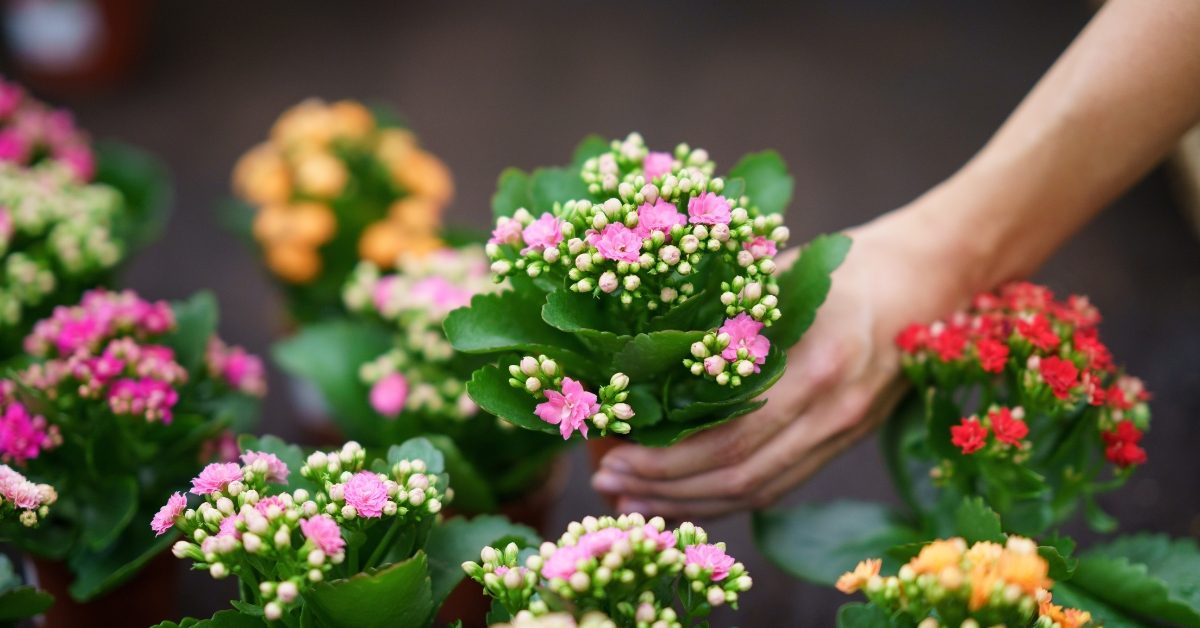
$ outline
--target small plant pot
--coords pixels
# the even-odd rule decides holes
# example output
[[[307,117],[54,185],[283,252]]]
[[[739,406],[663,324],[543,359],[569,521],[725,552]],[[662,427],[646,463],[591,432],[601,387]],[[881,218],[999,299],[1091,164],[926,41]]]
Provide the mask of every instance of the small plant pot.
[[[54,595],[54,603],[48,611],[34,620],[34,625],[44,628],[78,628],[90,626],[151,626],[163,621],[178,618],[176,603],[179,590],[177,563],[169,552],[163,552],[149,561],[140,572],[124,583],[105,594],[87,602],[77,602],[70,596],[69,589],[74,577],[65,562],[26,556],[25,569],[27,582]]]

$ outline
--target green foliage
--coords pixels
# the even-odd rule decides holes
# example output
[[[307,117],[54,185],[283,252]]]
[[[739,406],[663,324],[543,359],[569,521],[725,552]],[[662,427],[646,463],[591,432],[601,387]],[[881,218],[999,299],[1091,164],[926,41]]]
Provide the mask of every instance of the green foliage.
[[[433,598],[432,587],[427,558],[424,552],[419,552],[410,559],[343,579],[317,584],[305,599],[306,605],[319,625],[332,627],[377,628],[390,628],[396,626],[429,626],[436,608]]]
[[[1163,535],[1139,534],[1120,538],[1093,548],[1080,556],[1078,565],[1070,582],[1071,587],[1134,617],[1145,617],[1161,622],[1187,626],[1200,626],[1200,552],[1195,541],[1190,539],[1173,540]]]
[[[485,546],[503,547],[512,541],[522,548],[537,547],[541,539],[536,531],[526,526],[510,522],[506,518],[495,515],[485,515],[469,519],[457,517],[448,520],[433,529],[426,545],[432,585],[432,593],[435,603],[439,604],[465,576],[461,564],[472,559],[478,562],[480,550]]]
[[[216,300],[212,293],[204,291],[197,293],[185,301],[175,302],[172,306],[176,320],[176,330],[162,339],[162,343],[174,350],[176,359],[180,365],[190,372],[195,370],[203,364],[209,340],[216,331],[218,320],[218,310]]]
[[[512,216],[518,209],[523,207],[527,208],[532,205],[530,193],[530,176],[517,168],[507,168],[500,175],[497,184],[497,190],[493,195],[491,201],[493,213],[496,218],[508,216]]]
[[[510,422],[519,427],[549,434],[558,434],[558,428],[541,420],[534,413],[537,402],[527,391],[510,386],[508,373],[494,366],[489,365],[476,370],[467,386],[468,394],[484,411]]]
[[[54,602],[53,596],[46,592],[31,586],[24,585],[7,556],[0,555],[0,623],[7,624],[35,616],[47,610]]]
[[[304,452],[299,446],[288,443],[273,435],[256,436],[246,434],[238,436],[238,446],[243,451],[257,451],[273,454],[286,464],[289,470],[288,483],[293,490],[301,488],[312,493],[318,488],[315,484],[301,475],[300,470],[306,462],[306,456]]]
[[[794,188],[794,178],[788,173],[786,165],[777,152],[770,150],[746,155],[729,171],[728,179],[743,179],[745,186],[745,194],[751,198],[752,204],[765,213],[783,213],[791,199]]]
[[[787,314],[763,333],[771,340],[772,346],[789,347],[799,341],[815,319],[817,311],[824,302],[832,285],[832,273],[843,263],[851,244],[850,237],[840,234],[819,236],[804,247],[798,260],[779,277],[779,308]]]
[[[837,628],[894,628],[896,625],[886,612],[878,607],[862,603],[853,603],[842,606],[839,610],[837,616]]]
[[[510,290],[493,294],[475,295],[469,307],[451,311],[444,324],[447,337],[455,349],[467,353],[493,353],[513,351],[536,355],[543,354],[581,368],[589,362],[581,356],[585,350],[574,336],[548,325],[542,318],[543,296]]]
[[[129,218],[122,227],[127,249],[134,250],[143,247],[156,239],[161,232],[169,216],[173,192],[169,173],[163,163],[149,154],[130,146],[112,142],[98,142],[95,146],[97,163],[96,182],[112,186],[122,194]]]

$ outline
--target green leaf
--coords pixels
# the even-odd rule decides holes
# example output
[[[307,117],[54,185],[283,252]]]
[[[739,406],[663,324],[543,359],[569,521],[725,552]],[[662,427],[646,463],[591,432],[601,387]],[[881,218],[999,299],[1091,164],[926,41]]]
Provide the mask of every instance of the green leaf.
[[[1056,582],[1052,590],[1052,597],[1055,604],[1065,607],[1080,609],[1091,613],[1093,621],[1091,625],[1107,628],[1145,628],[1146,622],[1132,618],[1127,614],[1086,593],[1069,582]]]
[[[450,313],[444,324],[446,336],[457,351],[475,354],[514,351],[537,355],[544,354],[576,367],[582,367],[593,362],[583,357],[585,350],[572,335],[552,327],[542,320],[541,315],[544,300],[538,293],[528,294],[509,290],[501,293],[475,295],[469,307],[457,309]]]
[[[536,216],[546,212],[552,212],[556,203],[562,203],[570,200],[588,198],[588,190],[582,179],[579,171],[571,168],[542,168],[535,171],[530,181],[531,206],[529,210]]]
[[[137,481],[132,476],[114,476],[105,478],[97,478],[98,484],[89,488],[89,497],[82,502],[80,525],[82,529],[81,536],[84,543],[92,550],[101,550],[115,541],[132,521],[138,506],[139,488]]]
[[[790,202],[794,188],[794,178],[788,174],[786,164],[777,152],[769,150],[744,156],[730,171],[728,175],[730,179],[742,179],[745,183],[746,189],[745,193],[750,199],[750,206],[756,206],[765,213],[782,213]]]
[[[54,597],[48,593],[30,586],[20,586],[0,592],[0,621],[9,622],[14,622],[41,614],[50,608],[54,602]]]
[[[690,355],[690,348],[692,344],[703,339],[705,331],[684,331],[669,330],[639,334],[626,344],[624,348],[613,357],[612,370],[625,373],[634,381],[662,378],[664,372],[669,373],[673,370],[684,374],[688,374],[682,361]]]
[[[176,330],[163,339],[163,343],[174,350],[178,363],[189,372],[194,372],[203,362],[210,337],[215,333],[218,316],[218,309],[215,297],[209,292],[202,290],[186,300],[172,303],[176,322]]]
[[[444,457],[445,472],[449,475],[450,485],[454,491],[453,506],[461,512],[474,513],[492,512],[498,508],[496,497],[489,483],[476,466],[468,459],[451,438],[443,435],[431,434],[426,436]]]
[[[630,432],[630,438],[642,445],[652,447],[667,447],[693,434],[713,428],[761,408],[766,403],[766,399],[761,399],[743,402],[730,408],[725,408],[706,417],[702,420],[683,423],[674,421],[660,422],[646,428],[636,428]]]
[[[522,428],[545,433],[558,434],[559,428],[543,421],[533,413],[538,402],[525,390],[510,386],[508,373],[495,366],[488,365],[475,371],[467,386],[467,391],[472,399],[482,410]]]
[[[819,308],[824,302],[832,284],[832,274],[842,263],[851,246],[850,237],[840,234],[819,236],[803,248],[799,258],[790,268],[779,276],[779,308],[782,312],[782,317],[763,332],[771,341],[772,345],[786,349],[797,343],[814,321]]]
[[[985,459],[980,461],[979,470],[986,481],[993,486],[1001,489],[1011,496],[1019,499],[1032,498],[1042,495],[1048,490],[1048,486],[1043,476],[1032,470],[1025,464],[1003,460],[995,461]]]
[[[886,553],[891,547],[924,540],[921,534],[883,504],[849,501],[840,501],[822,505],[807,504],[800,507],[759,512],[754,514],[753,529],[756,545],[775,565],[796,577],[820,584],[833,585],[841,574],[854,568],[859,561],[870,558],[883,558],[887,569],[898,568]]]
[[[631,336],[618,333],[611,329],[613,317],[601,310],[599,300],[590,294],[580,293],[567,290],[560,290],[549,294],[541,311],[541,317],[548,324],[557,329],[574,334],[587,345],[601,352],[609,354],[618,352],[630,342]]]
[[[265,621],[258,617],[243,614],[235,610],[224,610],[218,612],[208,619],[185,618],[179,622],[165,621],[158,624],[153,628],[263,628],[267,625]]]
[[[428,473],[435,474],[444,474],[446,469],[444,453],[432,441],[425,437],[411,438],[400,445],[393,445],[388,449],[387,460],[389,467],[403,460],[422,460],[426,465]]]
[[[1086,523],[1094,530],[1102,533],[1110,533],[1116,530],[1119,524],[1115,518],[1103,511],[1094,498],[1089,496],[1085,498],[1085,509],[1084,511]]]
[[[114,142],[96,142],[95,147],[97,165],[96,182],[112,186],[121,193],[129,216],[128,220],[122,221],[123,240],[133,251],[157,239],[169,217],[173,193],[169,171],[162,162],[150,154],[130,146]]]
[[[426,554],[419,552],[410,559],[379,569],[357,574],[351,577],[317,584],[305,597],[306,604],[310,606],[314,617],[321,625],[363,628],[421,627],[430,624],[435,608]]]
[[[134,576],[146,563],[169,548],[178,538],[178,534],[169,533],[155,538],[147,525],[159,505],[154,505],[135,514],[135,521],[147,522],[146,525],[128,525],[116,542],[96,551],[86,549],[72,553],[68,562],[76,577],[69,587],[70,596],[77,601],[84,602],[103,594]]]
[[[362,364],[374,359],[392,346],[392,337],[381,328],[373,325],[345,320],[331,320],[304,326],[295,336],[275,344],[272,349],[273,358],[282,369],[315,385],[332,411],[333,418],[349,438],[375,443],[381,418],[369,404],[369,388],[360,378],[359,369]]]
[[[573,154],[572,163],[572,167],[576,173],[581,172],[584,164],[588,159],[598,156],[610,150],[610,142],[603,137],[597,134],[588,134],[576,147]]]
[[[842,606],[837,612],[837,628],[891,628],[893,624],[887,613],[878,607],[862,603],[850,603]]]
[[[708,298],[709,292],[704,289],[689,297],[682,303],[674,306],[661,315],[650,320],[647,327],[648,331],[677,330],[687,331],[702,328],[710,328],[715,321],[697,321],[698,316],[711,302]]]
[[[1120,538],[1110,543],[1095,547],[1081,555],[1070,585],[1105,603],[1131,615],[1149,618],[1162,622],[1188,626],[1200,626],[1200,552],[1195,541],[1190,539],[1173,540],[1164,535],[1138,534]]]
[[[663,409],[659,400],[650,385],[634,385],[628,391],[627,403],[633,408],[635,415],[631,420],[631,425],[636,429],[644,429],[660,423],[663,418]]]
[[[528,174],[516,168],[507,168],[500,175],[497,184],[497,190],[493,195],[491,201],[494,218],[505,217],[511,217],[519,208],[529,208],[532,204],[530,193],[530,179]]]
[[[470,519],[455,517],[434,528],[431,532],[425,550],[428,555],[430,573],[432,580],[432,595],[436,606],[449,594],[465,575],[461,566],[463,562],[471,560],[478,561],[482,548],[489,546],[504,548],[509,542],[516,542],[520,548],[537,547],[541,540],[537,532],[526,526],[513,523],[500,515],[485,515]]]
[[[880,443],[892,482],[900,496],[913,512],[923,519],[934,500],[928,479],[929,462],[917,458],[914,452],[925,444],[926,438],[925,410],[921,395],[915,391],[910,391],[881,429]]]
[[[1052,580],[1059,581],[1069,580],[1073,575],[1079,561],[1071,555],[1076,543],[1068,537],[1053,535],[1044,539],[1038,550],[1040,556],[1047,561],[1050,567],[1049,575]]]
[[[740,178],[727,178],[722,194],[725,197],[735,202],[745,194],[746,188],[746,181]]]
[[[965,499],[956,512],[955,519],[957,532],[969,543],[988,541],[996,543],[1005,543],[1006,537],[1002,531],[1000,516],[986,504],[981,497]]]
[[[299,446],[289,443],[273,435],[256,436],[244,434],[238,437],[238,446],[243,451],[255,451],[269,453],[275,455],[287,465],[289,471],[288,482],[288,488],[293,491],[299,488],[305,489],[311,494],[316,492],[319,487],[313,482],[301,476],[300,469],[305,465],[307,457]]]

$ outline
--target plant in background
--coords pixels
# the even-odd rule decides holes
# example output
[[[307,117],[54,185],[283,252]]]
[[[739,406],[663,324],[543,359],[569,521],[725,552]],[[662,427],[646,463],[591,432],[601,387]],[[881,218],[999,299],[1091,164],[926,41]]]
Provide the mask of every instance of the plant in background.
[[[837,588],[848,595],[862,590],[870,604],[848,604],[839,612],[838,625],[842,628],[885,626],[928,628],[986,626],[1053,628],[1081,628],[1092,625],[1090,612],[1054,605],[1050,591],[1049,565],[1039,554],[1035,543],[1025,538],[1010,535],[1004,545],[984,540],[970,546],[961,538],[934,541],[921,548],[919,554],[899,569],[897,576],[880,576],[880,559],[866,559],[838,579]]]
[[[480,409],[467,395],[465,382],[482,362],[481,358],[453,351],[441,328],[447,313],[468,303],[473,295],[493,292],[498,288],[491,280],[482,246],[469,245],[456,249],[442,249],[427,256],[402,256],[395,273],[384,273],[371,263],[360,263],[344,289],[345,303],[353,318],[305,325],[294,337],[276,346],[275,357],[284,369],[314,384],[322,393],[340,430],[370,448],[385,447],[423,434],[442,450],[456,485],[456,508],[469,513],[492,512],[502,503],[517,500],[537,487],[560,444],[547,435],[519,430]]]
[[[775,258],[790,238],[781,214],[791,197],[793,182],[777,153],[749,154],[722,178],[705,151],[681,144],[671,153],[649,151],[639,134],[620,141],[584,140],[569,168],[503,172],[492,205],[498,220],[487,248],[496,278],[510,280],[511,290],[474,297],[470,306],[451,313],[444,326],[452,345],[461,352],[499,356],[499,365],[477,369],[467,389],[479,406],[519,427],[561,435],[617,432],[647,445],[665,446],[692,433],[748,413],[765,403],[757,397],[776,381],[785,368],[785,354],[811,323],[830,286],[830,275],[848,251],[849,239],[840,235],[815,239],[788,270],[782,272]]]
[[[441,601],[463,576],[454,560],[461,560],[464,544],[495,541],[529,543],[533,532],[494,517],[441,523],[440,511],[452,496],[441,453],[423,438],[389,448],[386,459],[369,460],[363,447],[352,441],[333,451],[314,451],[305,457],[298,448],[267,437],[243,439],[240,462],[210,463],[191,482],[190,494],[175,492],[149,522],[156,534],[179,528],[186,538],[175,543],[172,552],[218,579],[234,576],[239,584],[239,599],[232,602],[234,609],[217,613],[212,619],[163,623],[162,628],[179,625],[208,627],[270,625],[301,626],[429,626]]]
[[[916,390],[885,426],[881,440],[893,482],[908,508],[899,512],[880,504],[841,502],[757,514],[755,523],[757,541],[782,568],[802,578],[832,584],[858,553],[875,553],[888,562],[906,559],[921,542],[960,535],[970,541],[1003,542],[1003,531],[1038,539],[1040,554],[1050,563],[1056,596],[1071,606],[1087,609],[1105,625],[1132,625],[1145,620],[1200,627],[1200,552],[1194,542],[1150,535],[1123,537],[1073,556],[1075,543],[1057,531],[1082,505],[1086,521],[1097,531],[1112,532],[1117,523],[1098,508],[1095,496],[1121,486],[1148,457],[1140,442],[1149,425],[1148,395],[1141,382],[1120,370],[1098,334],[1099,312],[1081,296],[1059,300],[1044,286],[1018,282],[975,298],[970,309],[931,324],[913,324],[897,336],[903,368]]]
[[[402,253],[425,254],[443,246],[439,236],[440,213],[454,193],[449,171],[439,159],[420,148],[413,134],[388,118],[350,100],[329,104],[310,98],[283,113],[272,128],[269,139],[246,153],[237,163],[232,177],[236,195],[254,208],[236,207],[230,223],[257,242],[269,270],[285,285],[289,313],[295,321],[307,322],[342,313],[340,295],[343,284],[360,260],[367,260],[388,269]]]
[[[52,316],[38,322],[24,344],[32,362],[0,381],[0,458],[35,480],[47,482],[59,489],[58,503],[38,528],[12,535],[12,543],[43,559],[65,561],[75,576],[70,592],[78,601],[93,598],[130,577],[173,539],[156,539],[136,522],[156,510],[175,485],[186,479],[228,429],[246,429],[257,415],[257,401],[265,389],[261,361],[240,349],[226,346],[215,337],[216,307],[211,297],[203,294],[178,304],[145,301],[132,292],[87,291],[79,305],[57,307]]]
[[[570,524],[558,543],[544,542],[538,552],[522,552],[517,545],[483,547],[479,562],[464,562],[463,569],[494,599],[492,619],[499,621],[511,618],[518,627],[536,618],[565,612],[585,624],[624,626],[705,626],[712,609],[726,604],[736,609],[740,594],[749,590],[753,584],[743,565],[726,554],[724,543],[710,543],[705,530],[687,522],[670,531],[659,516],[647,521],[637,513],[612,517],[588,517]]]
[[[55,488],[47,484],[39,484],[28,480],[24,475],[5,464],[0,464],[0,540],[9,541],[21,535],[29,528],[34,528],[46,517],[58,498]],[[42,613],[52,605],[54,599],[52,595],[35,587],[24,584],[22,578],[16,574],[8,557],[0,555],[0,625],[7,625]]]
[[[70,112],[63,109],[54,109],[28,95],[21,86],[0,77],[0,162],[24,166],[47,161],[58,163],[78,182],[92,181],[97,171],[96,157],[86,134],[77,128]]]

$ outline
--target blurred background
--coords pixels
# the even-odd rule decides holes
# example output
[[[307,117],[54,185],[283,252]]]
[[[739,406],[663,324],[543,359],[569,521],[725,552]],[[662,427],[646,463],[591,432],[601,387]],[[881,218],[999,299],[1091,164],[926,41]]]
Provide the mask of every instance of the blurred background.
[[[229,194],[229,172],[240,153],[263,139],[279,112],[306,97],[353,98],[390,104],[401,111],[424,145],[452,167],[459,191],[446,222],[482,228],[490,221],[489,201],[497,174],[505,167],[565,163],[575,142],[591,132],[613,137],[640,130],[652,146],[669,147],[682,140],[705,148],[725,167],[745,152],[775,147],[788,162],[798,182],[787,220],[797,241],[862,222],[907,202],[951,173],[977,150],[1087,21],[1092,9],[1086,1],[888,2],[884,0],[760,1],[543,1],[410,3],[393,1],[233,0],[10,0],[4,4],[5,74],[29,83],[38,96],[70,108],[97,139],[118,138],[157,154],[173,172],[176,196],[172,219],[162,239],[136,258],[127,280],[148,297],[177,298],[205,288],[216,293],[222,309],[221,335],[264,355],[283,331],[280,301],[253,251],[219,226],[216,208]],[[1154,427],[1144,442],[1152,457],[1128,487],[1103,499],[1124,528],[1200,536],[1200,421],[1200,244],[1167,174],[1158,170],[1124,196],[1059,252],[1036,278],[1059,291],[1088,294],[1106,316],[1102,331],[1118,359],[1147,381],[1153,394]],[[843,595],[795,582],[773,567],[751,544],[747,515],[710,523],[756,578],[736,621],[744,625],[830,625]],[[895,501],[873,438],[854,448],[785,500],[789,503],[842,497]],[[589,488],[585,454],[573,452],[570,485],[555,511],[555,527],[607,507]],[[182,613],[207,616],[233,595],[232,586],[198,573],[187,576]],[[283,378],[274,370],[262,432],[302,439]]]

